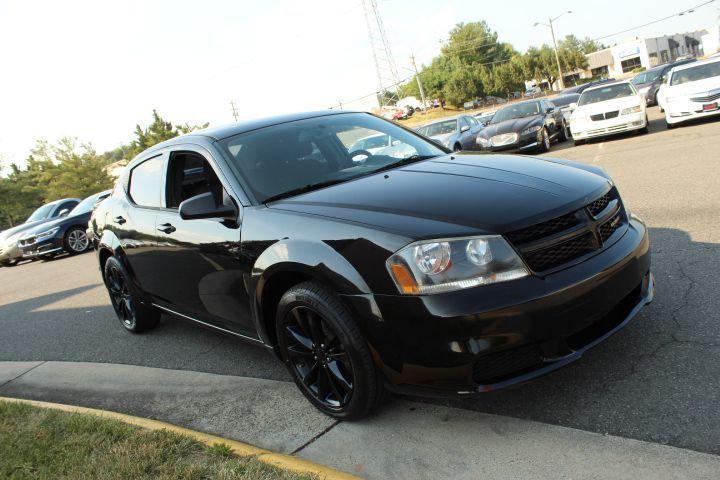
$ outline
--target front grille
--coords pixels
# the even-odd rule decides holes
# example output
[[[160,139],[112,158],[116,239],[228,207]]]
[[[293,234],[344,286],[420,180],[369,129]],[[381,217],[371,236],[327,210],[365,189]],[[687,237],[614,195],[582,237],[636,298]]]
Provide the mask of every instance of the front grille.
[[[720,90],[714,90],[716,91],[709,92],[709,94],[704,96],[700,96],[691,98],[691,101],[701,103],[706,103],[715,101],[720,99]]]
[[[556,267],[565,263],[571,260],[582,256],[596,250],[593,234],[589,232],[581,236],[538,250],[526,254],[525,259],[529,266],[536,271],[541,271]]]
[[[574,212],[573,212],[543,223],[519,230],[508,234],[508,237],[511,242],[518,244],[528,242],[549,236],[569,229],[580,224],[580,220]]]
[[[587,206],[588,209],[593,216],[597,216],[600,213],[607,207],[610,202],[612,198],[610,193],[604,195],[597,200],[594,201]]]
[[[610,111],[612,112],[607,112],[599,114],[591,115],[592,116],[590,118],[594,121],[600,121],[608,119],[610,119],[618,117],[619,113],[619,111]]]
[[[479,384],[486,384],[501,380],[510,375],[516,375],[529,370],[536,368],[542,364],[543,358],[541,348],[537,343],[486,355],[478,357],[473,367],[473,380]]]
[[[35,243],[36,239],[35,237],[27,237],[20,240],[19,243],[20,246],[24,246],[31,245]]]
[[[543,272],[560,267],[586,255],[602,249],[615,232],[627,225],[627,219],[622,208],[617,190],[613,188],[608,192],[580,209],[542,223],[507,233],[506,237],[521,255],[527,265],[535,272]]]

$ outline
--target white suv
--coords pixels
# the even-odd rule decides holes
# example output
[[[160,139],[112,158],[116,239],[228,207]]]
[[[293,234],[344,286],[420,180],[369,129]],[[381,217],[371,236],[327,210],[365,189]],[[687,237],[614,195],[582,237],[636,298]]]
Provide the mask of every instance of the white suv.
[[[665,111],[666,125],[670,128],[679,123],[692,119],[720,114],[720,58],[711,58],[706,60],[675,67],[670,71],[667,84],[663,85],[663,107]]]

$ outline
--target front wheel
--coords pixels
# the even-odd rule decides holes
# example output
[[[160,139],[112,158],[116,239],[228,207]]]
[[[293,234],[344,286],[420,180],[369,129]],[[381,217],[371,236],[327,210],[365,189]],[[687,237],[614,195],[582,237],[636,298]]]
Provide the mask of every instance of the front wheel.
[[[81,253],[87,250],[89,246],[89,240],[84,228],[78,227],[72,227],[65,235],[63,244],[65,249],[69,254],[73,255]]]
[[[538,151],[541,153],[548,152],[550,149],[550,140],[549,135],[546,128],[542,128],[539,140]]]
[[[564,120],[561,124],[558,134],[558,143],[564,142],[568,140],[568,136],[567,132],[568,128],[565,123]]]
[[[104,268],[104,280],[116,315],[125,329],[133,333],[140,333],[154,328],[160,320],[160,312],[153,308],[142,304],[130,281],[126,271],[122,264],[114,257],[110,257],[107,261]]]
[[[383,388],[380,375],[375,368],[368,346],[348,310],[331,290],[318,282],[308,281],[291,288],[281,297],[276,314],[276,328],[280,353],[294,381],[306,398],[323,413],[338,419],[358,419],[370,413],[382,400]]]
[[[456,143],[453,147],[453,152],[460,152],[462,150],[462,146],[458,143]]]

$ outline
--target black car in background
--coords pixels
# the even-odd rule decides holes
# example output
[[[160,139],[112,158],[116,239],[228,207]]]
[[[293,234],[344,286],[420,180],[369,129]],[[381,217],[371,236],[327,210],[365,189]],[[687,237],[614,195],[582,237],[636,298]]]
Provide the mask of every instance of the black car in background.
[[[605,83],[613,82],[615,81],[614,77],[609,79],[602,79],[582,84],[567,88],[561,91],[559,95],[574,94],[580,94],[587,89],[591,87]]]
[[[511,104],[497,111],[490,122],[477,136],[476,142],[480,148],[487,151],[540,152],[546,152],[550,149],[552,141],[565,141],[567,129],[563,113],[551,100],[539,99]]]
[[[570,129],[570,116],[574,110],[574,106],[578,101],[580,97],[580,93],[562,93],[557,96],[550,99],[555,106],[557,108],[562,112],[565,126],[565,137],[569,139],[572,135]]]
[[[653,106],[658,105],[657,96],[658,91],[665,79],[665,76],[673,67],[697,61],[694,59],[684,59],[673,62],[652,68],[637,74],[631,81],[640,94],[644,96],[647,106]]]
[[[48,259],[64,252],[74,255],[86,251],[90,245],[86,232],[87,225],[92,211],[96,204],[109,196],[112,191],[108,190],[90,196],[84,199],[70,211],[64,213],[59,219],[51,219],[34,227],[26,232],[20,239],[19,244],[23,258],[40,258]]]
[[[162,312],[195,322],[274,351],[285,364],[300,390],[318,409],[335,418],[361,418],[381,402],[384,389],[422,395],[466,394],[496,390],[546,374],[571,362],[626,325],[653,296],[648,236],[644,222],[626,210],[617,188],[604,170],[592,165],[525,156],[455,154],[408,129],[366,113],[334,111],[288,115],[199,131],[167,141],[143,152],[129,164],[111,197],[100,204],[94,214],[99,267],[122,328],[135,334],[155,327]],[[358,161],[350,149],[359,136],[390,135],[406,153],[400,158],[375,152]]]

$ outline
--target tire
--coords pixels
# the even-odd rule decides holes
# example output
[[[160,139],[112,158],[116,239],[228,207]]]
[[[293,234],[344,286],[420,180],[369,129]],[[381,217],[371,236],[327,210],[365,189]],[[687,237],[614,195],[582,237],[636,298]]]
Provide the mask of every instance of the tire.
[[[90,247],[90,243],[85,230],[86,229],[76,226],[70,228],[66,233],[63,239],[63,246],[65,251],[71,255],[79,254],[84,252]]]
[[[103,275],[113,308],[122,326],[128,331],[134,333],[140,333],[152,329],[158,324],[160,317],[159,311],[142,303],[136,290],[131,283],[124,267],[115,257],[111,257],[106,261],[103,271]]]
[[[667,120],[666,119],[665,123],[666,127],[668,130],[675,129],[676,127],[676,125],[667,122]]]
[[[538,146],[538,153],[544,153],[550,151],[550,140],[549,135],[547,130],[544,126],[541,131],[542,131]]]
[[[568,140],[567,129],[567,127],[564,121],[563,121],[560,128],[560,131],[557,136],[558,140],[558,143],[564,142]]]
[[[384,391],[380,374],[376,369],[366,341],[349,312],[332,290],[315,281],[307,281],[292,287],[281,297],[276,314],[276,329],[280,354],[298,388],[315,407],[330,417],[347,420],[361,418],[367,415],[381,403]]]
[[[456,143],[453,147],[453,152],[458,152],[462,151],[462,146],[458,143]]]
[[[3,260],[0,264],[3,267],[12,267],[17,265],[19,261],[15,260]]]
[[[587,142],[584,140],[574,140],[574,144],[576,147],[579,146],[583,145]]]

